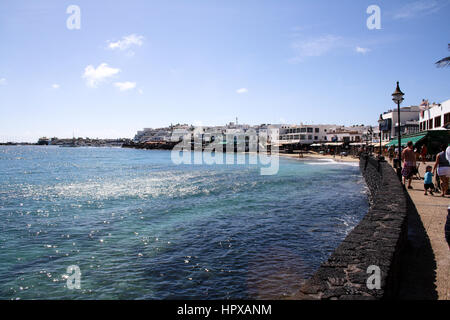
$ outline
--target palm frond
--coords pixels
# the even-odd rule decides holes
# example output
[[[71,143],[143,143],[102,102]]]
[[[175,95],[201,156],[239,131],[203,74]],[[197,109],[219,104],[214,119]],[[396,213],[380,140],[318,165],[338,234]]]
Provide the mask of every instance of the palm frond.
[[[442,59],[437,62],[436,63],[437,67],[440,68],[446,67],[450,66],[450,57],[447,57]],[[448,44],[448,49],[450,52],[450,44]]]
[[[450,66],[450,57],[445,57],[447,58],[442,59],[437,62],[436,63],[437,67],[441,68]]]

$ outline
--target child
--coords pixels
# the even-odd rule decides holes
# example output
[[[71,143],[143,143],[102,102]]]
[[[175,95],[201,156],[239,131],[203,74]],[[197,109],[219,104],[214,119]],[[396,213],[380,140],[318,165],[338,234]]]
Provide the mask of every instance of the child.
[[[424,178],[424,185],[425,193],[423,194],[427,195],[427,190],[430,189],[430,194],[433,195],[434,185],[432,181],[433,177],[432,171],[432,167],[431,166],[427,166],[426,168],[426,172]]]

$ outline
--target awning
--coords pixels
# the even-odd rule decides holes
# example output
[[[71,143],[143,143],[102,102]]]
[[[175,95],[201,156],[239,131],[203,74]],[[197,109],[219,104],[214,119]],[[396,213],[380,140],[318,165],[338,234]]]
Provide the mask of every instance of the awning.
[[[379,147],[380,145],[379,141],[378,143],[371,143],[370,145],[375,147]],[[390,143],[387,141],[385,141],[381,143],[381,146],[384,147],[388,144]]]
[[[320,147],[323,145],[321,144],[312,144],[311,147]]]
[[[368,144],[365,143],[350,143],[350,146],[364,146]]]
[[[329,146],[341,146],[345,143],[341,143],[335,142],[337,143],[327,143],[324,145]]]
[[[419,142],[427,136],[425,135],[417,135],[419,136],[409,137],[405,137],[401,139],[401,141],[402,147],[406,146],[409,141],[412,141],[414,145],[415,144]],[[393,146],[398,147],[398,139],[394,139],[385,146],[389,147]]]

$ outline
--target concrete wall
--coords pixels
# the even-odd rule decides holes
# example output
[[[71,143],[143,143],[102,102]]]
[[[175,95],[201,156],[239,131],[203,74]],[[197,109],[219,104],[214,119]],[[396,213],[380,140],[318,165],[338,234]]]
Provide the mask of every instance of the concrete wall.
[[[295,299],[349,299],[353,300],[368,299],[373,300],[395,298],[398,292],[399,286],[400,259],[407,242],[407,221],[408,211],[406,194],[395,173],[389,165],[384,162],[379,164],[375,159],[370,159],[365,170],[365,160],[361,160],[360,165],[363,175],[370,190],[369,200],[371,204],[369,211],[363,219],[334,252],[327,262],[323,263],[317,272],[301,288]],[[378,266],[381,270],[381,289],[368,289],[367,280],[372,275],[367,272],[369,266]]]

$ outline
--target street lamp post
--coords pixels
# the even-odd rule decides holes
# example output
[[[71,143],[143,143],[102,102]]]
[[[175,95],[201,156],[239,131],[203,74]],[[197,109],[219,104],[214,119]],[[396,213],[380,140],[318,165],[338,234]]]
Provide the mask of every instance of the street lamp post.
[[[380,113],[380,117],[378,121],[379,123],[379,138],[380,142],[379,155],[379,159],[381,159],[382,155],[382,124],[384,120],[382,115]]]
[[[370,150],[369,145],[369,141],[372,140],[373,135],[373,131],[371,126],[369,126],[366,133],[363,136],[363,141],[365,138],[365,143],[366,143],[365,147],[366,151],[369,155],[371,155],[371,151],[368,150]]]
[[[404,100],[403,95],[404,97],[404,93],[400,90],[399,83],[398,81],[397,84],[396,91],[392,94],[393,100],[397,105],[398,107],[398,163],[397,174],[401,179],[401,172],[402,168],[401,163],[401,152],[402,154],[401,145],[401,128],[400,109],[400,105]]]

